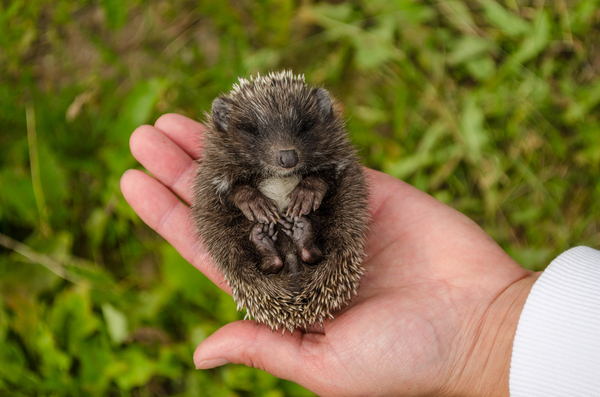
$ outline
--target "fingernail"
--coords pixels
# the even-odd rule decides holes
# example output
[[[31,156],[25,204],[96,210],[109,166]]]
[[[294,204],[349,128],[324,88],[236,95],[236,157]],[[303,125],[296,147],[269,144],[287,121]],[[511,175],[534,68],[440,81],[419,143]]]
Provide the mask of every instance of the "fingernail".
[[[200,362],[196,365],[196,369],[209,369],[224,365],[229,363],[228,361],[222,358],[215,358],[217,359],[212,359],[204,360]]]

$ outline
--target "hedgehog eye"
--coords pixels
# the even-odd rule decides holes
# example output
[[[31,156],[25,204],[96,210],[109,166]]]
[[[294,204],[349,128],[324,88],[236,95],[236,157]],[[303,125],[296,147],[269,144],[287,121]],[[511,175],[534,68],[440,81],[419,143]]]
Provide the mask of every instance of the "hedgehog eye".
[[[299,130],[298,131],[300,135],[303,135],[308,133],[315,128],[315,123],[305,121],[299,126]]]
[[[253,123],[243,123],[239,125],[238,124],[238,129],[243,132],[247,134],[254,135],[258,135],[258,130],[257,126]]]

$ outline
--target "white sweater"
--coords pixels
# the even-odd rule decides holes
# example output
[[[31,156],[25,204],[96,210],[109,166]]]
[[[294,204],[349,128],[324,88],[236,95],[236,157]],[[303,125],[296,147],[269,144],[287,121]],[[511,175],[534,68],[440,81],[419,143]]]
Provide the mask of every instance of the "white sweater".
[[[511,397],[543,397],[600,396],[600,251],[585,247],[578,247],[566,251],[553,261],[535,283],[528,297],[519,321],[513,348],[509,384]]]

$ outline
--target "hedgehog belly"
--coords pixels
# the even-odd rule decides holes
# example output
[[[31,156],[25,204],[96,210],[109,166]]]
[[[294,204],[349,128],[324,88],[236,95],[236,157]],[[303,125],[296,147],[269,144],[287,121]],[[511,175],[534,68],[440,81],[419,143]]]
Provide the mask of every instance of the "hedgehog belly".
[[[302,179],[300,175],[293,175],[289,177],[274,177],[263,180],[259,185],[258,188],[265,196],[273,200],[277,203],[278,211],[282,214],[285,212],[289,204],[290,200],[287,196],[290,194]]]

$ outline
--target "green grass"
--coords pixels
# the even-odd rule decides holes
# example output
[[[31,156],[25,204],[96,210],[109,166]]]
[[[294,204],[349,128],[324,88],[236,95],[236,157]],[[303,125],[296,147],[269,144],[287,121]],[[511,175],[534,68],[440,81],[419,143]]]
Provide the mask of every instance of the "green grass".
[[[528,269],[541,270],[564,249],[583,244],[598,248],[600,239],[600,121],[600,16],[598,0],[413,2],[408,0],[329,3],[274,1],[207,2],[16,0],[0,4],[0,296],[0,394],[54,396],[89,395],[233,395],[302,396],[311,394],[298,386],[241,365],[196,372],[190,359],[197,344],[225,323],[240,318],[230,297],[219,291],[142,222],[122,199],[117,182],[126,169],[138,166],[127,148],[130,134],[139,124],[152,123],[164,112],[177,112],[198,120],[220,92],[228,90],[237,77],[286,67],[305,74],[309,82],[327,87],[344,104],[352,137],[367,165],[401,178],[473,218],[514,258]]]

